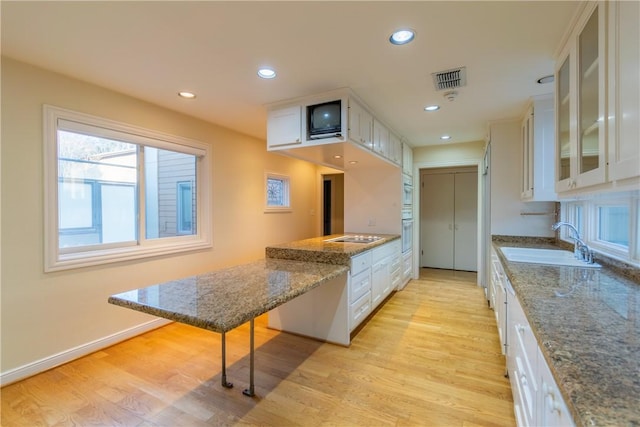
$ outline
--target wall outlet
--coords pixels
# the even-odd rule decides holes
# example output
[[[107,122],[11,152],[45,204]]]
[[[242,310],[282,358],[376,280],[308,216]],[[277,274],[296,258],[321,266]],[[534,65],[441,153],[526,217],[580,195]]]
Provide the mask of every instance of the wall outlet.
[[[375,226],[376,224],[376,219],[374,218],[369,218],[368,222],[368,226]]]

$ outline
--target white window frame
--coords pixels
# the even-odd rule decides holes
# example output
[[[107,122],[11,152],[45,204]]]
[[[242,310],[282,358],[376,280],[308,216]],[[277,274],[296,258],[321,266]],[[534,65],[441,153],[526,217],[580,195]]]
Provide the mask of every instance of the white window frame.
[[[585,200],[561,201],[561,220],[576,225],[576,207],[582,207],[582,214],[583,228],[579,230],[582,240],[593,250],[604,255],[640,267],[640,190],[631,192],[609,193],[590,197]],[[598,208],[606,206],[628,206],[629,212],[628,248],[617,244],[599,240],[599,212]],[[559,236],[561,240],[573,243],[572,233],[568,233],[569,228],[562,228]]]
[[[210,180],[210,159],[211,147],[205,143],[86,114],[44,104],[43,108],[44,152],[44,271],[49,272],[151,257],[204,249],[212,247],[211,231]],[[138,191],[139,214],[138,241],[119,244],[102,245],[94,249],[79,248],[75,251],[59,250],[58,190],[58,171],[57,132],[60,126],[71,126],[78,129],[87,128],[89,134],[93,134],[96,128],[100,128],[100,136],[117,136],[121,141],[124,134],[127,141],[135,144],[189,154],[196,156],[196,187],[197,209],[196,234],[192,235],[146,239],[145,231],[144,191]],[[144,174],[139,175],[139,187],[144,189]]]
[[[285,175],[267,172],[265,174],[265,179],[264,183],[265,193],[264,201],[265,205],[265,212],[292,212],[291,201],[291,181],[289,176]],[[269,179],[273,179],[282,181],[285,183],[284,188],[284,204],[276,206],[272,205],[269,205],[268,196],[268,183]]]

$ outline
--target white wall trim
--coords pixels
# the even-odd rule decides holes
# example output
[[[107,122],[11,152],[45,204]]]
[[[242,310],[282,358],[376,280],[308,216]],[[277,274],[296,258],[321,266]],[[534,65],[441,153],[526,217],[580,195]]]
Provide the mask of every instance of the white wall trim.
[[[44,358],[8,371],[0,373],[0,386],[4,386],[21,380],[69,362],[120,342],[141,334],[166,325],[173,322],[169,320],[158,318],[99,339],[81,345]]]

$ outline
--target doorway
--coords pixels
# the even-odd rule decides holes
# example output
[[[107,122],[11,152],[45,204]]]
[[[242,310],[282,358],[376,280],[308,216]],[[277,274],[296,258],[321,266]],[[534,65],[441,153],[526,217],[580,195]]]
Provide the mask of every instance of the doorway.
[[[478,215],[477,211],[478,195],[478,183],[477,166],[471,167],[426,169],[420,171],[420,267],[468,271],[477,271],[477,257]]]
[[[344,174],[328,174],[322,175],[323,179],[322,186],[322,229],[323,235],[340,234],[344,234]]]

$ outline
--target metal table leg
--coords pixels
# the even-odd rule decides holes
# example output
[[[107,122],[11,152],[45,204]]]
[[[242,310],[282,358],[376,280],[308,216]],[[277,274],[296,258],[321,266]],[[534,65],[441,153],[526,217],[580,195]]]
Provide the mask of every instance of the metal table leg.
[[[244,390],[243,393],[245,395],[251,397],[255,396],[254,389],[254,319],[251,319],[250,322],[250,383],[249,388]]]
[[[222,368],[221,385],[226,388],[232,388],[233,384],[229,382],[227,382],[226,369],[226,336],[225,332],[222,332],[221,342],[222,344]]]

